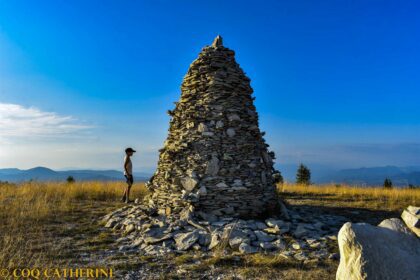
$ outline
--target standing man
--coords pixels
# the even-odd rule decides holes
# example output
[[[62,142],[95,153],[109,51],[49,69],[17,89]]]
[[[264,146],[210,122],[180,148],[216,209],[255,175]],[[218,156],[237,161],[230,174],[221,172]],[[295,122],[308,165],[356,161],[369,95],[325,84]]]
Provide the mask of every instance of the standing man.
[[[124,158],[124,175],[126,179],[127,185],[127,186],[124,192],[123,197],[120,201],[128,203],[130,202],[129,197],[131,187],[133,183],[133,171],[131,157],[136,151],[131,148],[124,149],[126,154]]]

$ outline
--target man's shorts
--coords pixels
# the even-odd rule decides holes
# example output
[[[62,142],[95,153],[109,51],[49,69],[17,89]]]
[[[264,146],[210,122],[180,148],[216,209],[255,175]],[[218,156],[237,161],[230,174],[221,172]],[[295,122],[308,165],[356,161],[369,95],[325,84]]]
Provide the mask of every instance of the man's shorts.
[[[127,184],[133,184],[134,180],[132,175],[124,175],[126,179]]]

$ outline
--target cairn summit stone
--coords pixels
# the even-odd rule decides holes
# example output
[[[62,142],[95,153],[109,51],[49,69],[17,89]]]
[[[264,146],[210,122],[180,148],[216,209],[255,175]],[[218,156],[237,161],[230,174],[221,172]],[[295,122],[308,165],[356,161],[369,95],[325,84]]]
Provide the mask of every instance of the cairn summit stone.
[[[276,193],[276,171],[273,166],[274,153],[269,151],[259,127],[258,115],[254,105],[250,80],[235,60],[235,52],[223,46],[222,36],[217,36],[211,46],[204,47],[196,60],[192,62],[182,82],[180,99],[175,104],[175,108],[167,112],[171,117],[167,140],[160,152],[157,170],[147,185],[152,192],[149,204],[161,213],[179,213],[186,208],[212,215],[238,217],[250,219],[278,213],[285,210]]]

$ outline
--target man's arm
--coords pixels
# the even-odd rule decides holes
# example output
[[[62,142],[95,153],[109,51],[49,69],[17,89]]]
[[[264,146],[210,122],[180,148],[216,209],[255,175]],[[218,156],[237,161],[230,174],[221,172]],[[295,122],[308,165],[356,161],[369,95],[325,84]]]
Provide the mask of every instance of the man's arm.
[[[125,157],[124,164],[124,169],[126,173],[127,174],[132,175],[128,172],[127,167],[129,161],[129,157]]]

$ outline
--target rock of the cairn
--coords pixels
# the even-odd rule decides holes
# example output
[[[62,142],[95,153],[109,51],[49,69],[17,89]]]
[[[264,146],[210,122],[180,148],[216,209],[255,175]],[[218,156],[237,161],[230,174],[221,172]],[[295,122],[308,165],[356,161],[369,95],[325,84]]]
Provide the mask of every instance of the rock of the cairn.
[[[236,62],[234,51],[223,46],[221,37],[217,36],[212,45],[203,48],[197,59],[191,64],[181,86],[181,96],[174,109],[167,112],[171,116],[169,134],[160,153],[157,170],[147,185],[152,192],[149,204],[157,209],[162,214],[179,213],[184,209],[212,216],[227,216],[247,218],[253,218],[279,213],[280,202],[276,192],[275,183],[277,172],[273,167],[274,153],[267,150],[268,146],[263,138],[264,133],[260,131],[256,109],[253,103],[253,90],[250,85],[250,80]]]

